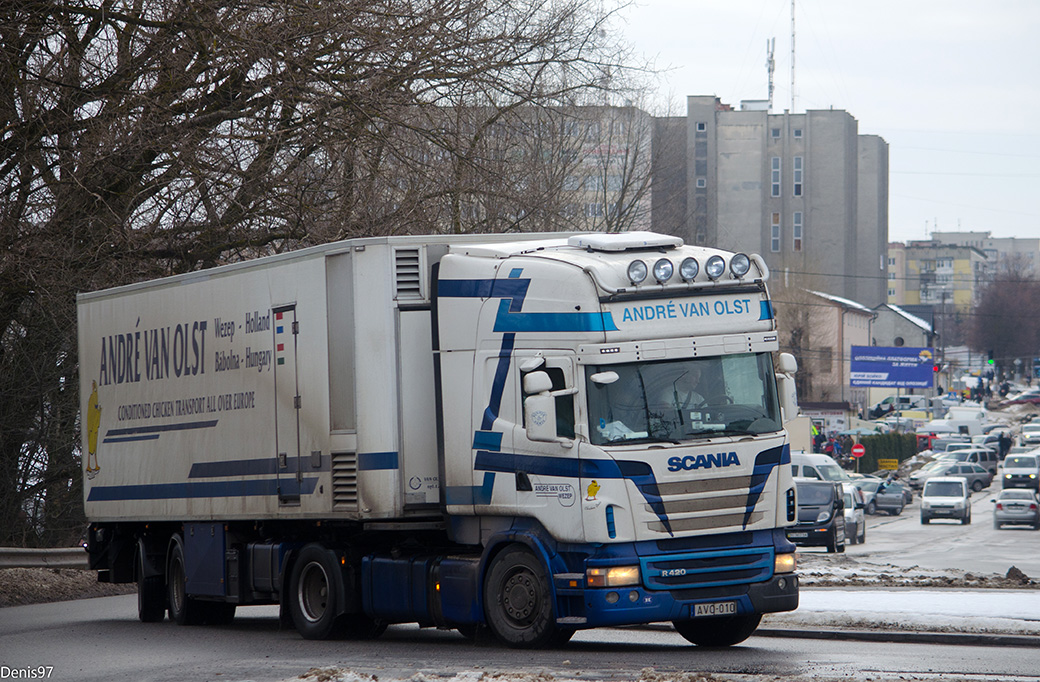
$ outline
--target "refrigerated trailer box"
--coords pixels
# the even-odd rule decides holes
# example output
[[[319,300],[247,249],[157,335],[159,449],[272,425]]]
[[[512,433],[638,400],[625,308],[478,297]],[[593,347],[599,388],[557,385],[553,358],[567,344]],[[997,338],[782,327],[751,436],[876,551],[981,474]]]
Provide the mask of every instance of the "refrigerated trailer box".
[[[796,608],[798,590],[793,551],[782,529],[794,521],[795,503],[781,404],[791,411],[793,357],[780,355],[765,266],[758,257],[684,245],[678,238],[650,233],[368,237],[82,295],[78,305],[85,507],[91,565],[106,582],[138,582],[140,619],[186,623],[230,621],[238,605],[278,603],[304,637],[373,636],[394,621],[454,628],[471,635],[484,625],[510,646],[541,646],[564,641],[579,628],[670,620],[690,642],[729,645],[750,636],[763,613]]]

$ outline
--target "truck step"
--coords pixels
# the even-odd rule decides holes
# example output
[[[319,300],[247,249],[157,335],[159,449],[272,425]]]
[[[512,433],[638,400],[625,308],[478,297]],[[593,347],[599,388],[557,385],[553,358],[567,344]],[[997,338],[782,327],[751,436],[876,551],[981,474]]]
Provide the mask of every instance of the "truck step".
[[[556,624],[564,626],[578,626],[587,624],[587,618],[583,617],[571,616],[573,617],[564,617],[556,619]]]

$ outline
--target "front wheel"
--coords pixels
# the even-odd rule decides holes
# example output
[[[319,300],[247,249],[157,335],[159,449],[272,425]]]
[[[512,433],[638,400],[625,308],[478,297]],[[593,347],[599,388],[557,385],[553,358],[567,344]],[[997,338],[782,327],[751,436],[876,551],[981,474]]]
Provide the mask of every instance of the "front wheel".
[[[981,480],[977,480],[972,483],[972,489],[975,493],[980,492],[983,488],[983,484],[982,484]]]
[[[339,592],[341,583],[336,576],[339,567],[333,554],[319,545],[307,545],[301,551],[292,569],[288,593],[290,613],[295,628],[306,639],[324,639],[342,634],[344,621],[337,613],[337,605],[341,599]]]
[[[870,515],[874,515],[877,511],[876,502],[872,500],[872,501],[868,503],[865,510],[866,514]]]
[[[484,602],[488,625],[497,638],[511,648],[538,648],[552,644],[558,632],[554,617],[550,585],[546,572],[538,558],[524,547],[512,546],[499,553],[492,561],[484,584]]]
[[[674,621],[673,625],[678,633],[688,641],[698,646],[713,647],[722,647],[735,645],[747,639],[757,628],[762,618],[762,614],[751,614],[678,621]]]

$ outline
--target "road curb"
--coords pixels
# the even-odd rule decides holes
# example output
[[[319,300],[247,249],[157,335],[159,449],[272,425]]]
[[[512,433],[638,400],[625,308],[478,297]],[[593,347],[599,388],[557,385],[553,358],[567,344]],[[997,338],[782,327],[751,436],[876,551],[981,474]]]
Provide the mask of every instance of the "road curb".
[[[811,629],[790,628],[790,629],[760,628],[755,631],[754,636],[785,638],[795,638],[903,643],[947,644],[966,646],[1007,646],[1040,648],[1040,636],[978,633],[954,633],[889,630]]]

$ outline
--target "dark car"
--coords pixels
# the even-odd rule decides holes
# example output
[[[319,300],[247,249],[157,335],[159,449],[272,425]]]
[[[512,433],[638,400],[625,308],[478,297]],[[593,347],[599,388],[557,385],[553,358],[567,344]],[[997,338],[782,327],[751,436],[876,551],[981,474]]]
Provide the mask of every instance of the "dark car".
[[[845,552],[845,523],[843,490],[841,482],[810,480],[796,480],[797,524],[786,529],[787,538],[796,545],[807,546],[825,546],[828,552]]]
[[[872,479],[868,478],[855,481],[854,483],[863,493],[866,501],[865,513],[872,515],[882,511],[892,515],[897,515],[901,514],[905,505],[904,488],[900,484],[893,482],[888,483],[879,479]]]

